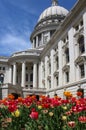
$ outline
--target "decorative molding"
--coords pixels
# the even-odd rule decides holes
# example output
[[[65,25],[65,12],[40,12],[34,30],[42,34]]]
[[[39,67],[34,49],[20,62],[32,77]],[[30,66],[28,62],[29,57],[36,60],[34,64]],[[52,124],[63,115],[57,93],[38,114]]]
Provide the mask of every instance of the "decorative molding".
[[[66,66],[65,64],[62,70],[64,71],[68,71],[70,67],[67,63]]]
[[[54,72],[54,77],[57,77],[59,74],[58,70]]]
[[[86,56],[85,55],[81,55],[80,57],[79,55],[75,61],[75,63],[76,65],[82,63],[86,61]]]
[[[49,74],[47,77],[47,80],[51,80],[51,76]]]

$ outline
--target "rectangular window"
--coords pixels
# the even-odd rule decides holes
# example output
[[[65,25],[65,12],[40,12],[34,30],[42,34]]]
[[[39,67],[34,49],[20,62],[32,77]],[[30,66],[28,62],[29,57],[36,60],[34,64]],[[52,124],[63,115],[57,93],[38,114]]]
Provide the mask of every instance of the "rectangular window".
[[[82,65],[79,65],[80,71],[80,75],[82,79],[85,75],[84,66],[84,64],[80,64]]]
[[[28,80],[28,74],[26,74],[26,83]]]
[[[25,85],[25,88],[28,89],[28,85]]]
[[[31,73],[30,76],[30,81],[33,81],[33,73]]]
[[[77,31],[79,30],[79,26],[77,25],[75,28],[76,32]]]
[[[33,87],[33,85],[30,85],[30,89],[34,88]]]
[[[66,75],[66,82],[69,82],[69,72],[67,70]]]
[[[56,78],[56,84],[58,87],[59,80],[58,75]]]
[[[57,56],[56,60],[57,70],[59,67],[59,61]]]
[[[51,63],[49,63],[49,74],[51,74]]]
[[[3,70],[5,70],[5,67],[3,67]]]
[[[83,26],[83,19],[80,23],[81,26]]]

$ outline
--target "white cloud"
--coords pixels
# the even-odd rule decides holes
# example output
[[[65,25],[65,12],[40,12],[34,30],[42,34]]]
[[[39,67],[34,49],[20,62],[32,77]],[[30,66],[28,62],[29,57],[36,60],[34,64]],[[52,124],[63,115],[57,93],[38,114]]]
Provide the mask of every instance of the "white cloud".
[[[31,43],[30,44],[29,39],[27,40],[23,37],[14,35],[12,34],[7,34],[3,36],[0,41],[0,47],[1,45],[0,49],[0,53],[4,54],[7,55],[5,54],[9,55],[17,51],[21,51],[27,49],[31,47],[30,45]]]

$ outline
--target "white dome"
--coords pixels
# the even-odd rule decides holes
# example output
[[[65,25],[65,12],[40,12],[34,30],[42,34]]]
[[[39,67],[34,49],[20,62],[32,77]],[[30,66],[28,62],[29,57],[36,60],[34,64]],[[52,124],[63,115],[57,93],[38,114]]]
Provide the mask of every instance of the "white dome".
[[[68,10],[60,6],[52,6],[48,8],[43,11],[43,12],[40,16],[38,20],[38,22],[41,20],[46,18],[47,17],[55,15],[66,16],[68,14]]]

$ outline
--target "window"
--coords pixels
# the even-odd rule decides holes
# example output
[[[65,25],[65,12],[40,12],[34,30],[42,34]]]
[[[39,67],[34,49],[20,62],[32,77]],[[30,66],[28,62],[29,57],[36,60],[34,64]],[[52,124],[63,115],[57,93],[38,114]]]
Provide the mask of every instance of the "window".
[[[56,84],[58,87],[59,80],[58,75],[56,78]]]
[[[83,19],[80,23],[81,26],[83,26]]]
[[[28,81],[28,74],[26,74],[26,81]]]
[[[47,43],[48,41],[48,36],[44,36],[44,43]]]
[[[80,72],[80,77],[83,78],[85,76],[84,65],[85,64],[81,64],[80,66],[79,64]]]
[[[30,89],[34,88],[33,87],[33,85],[30,85]]]
[[[56,68],[58,69],[59,68],[58,57],[56,57]]]
[[[84,36],[81,36],[78,40],[79,45],[79,49],[80,53],[81,54],[85,52],[84,41]]]
[[[31,70],[33,70],[33,66],[31,66]]]
[[[66,74],[66,82],[69,82],[69,72],[68,71],[64,74]]]
[[[28,70],[28,67],[26,67],[26,70]]]
[[[77,32],[79,28],[78,24],[75,28],[75,29]]]
[[[49,74],[51,74],[51,63],[49,63]]]
[[[66,48],[65,50],[66,62],[67,64],[69,61],[69,48]]]
[[[3,83],[4,81],[4,74],[0,74],[0,83]]]
[[[3,70],[5,70],[5,67],[3,67]]]
[[[33,81],[33,73],[31,73],[30,76],[30,81]]]
[[[26,89],[28,88],[28,85],[25,85]]]

